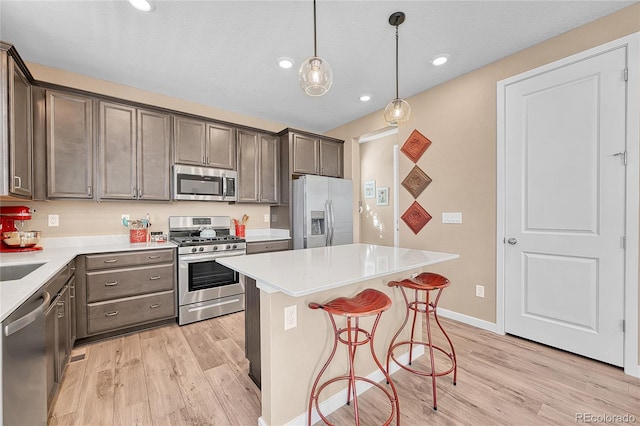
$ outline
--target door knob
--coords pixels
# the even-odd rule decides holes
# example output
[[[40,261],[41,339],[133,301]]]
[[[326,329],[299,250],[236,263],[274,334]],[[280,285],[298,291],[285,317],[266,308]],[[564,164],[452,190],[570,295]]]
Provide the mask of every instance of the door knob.
[[[513,238],[510,238],[507,240],[508,244],[512,245],[516,245],[517,243],[517,239]]]

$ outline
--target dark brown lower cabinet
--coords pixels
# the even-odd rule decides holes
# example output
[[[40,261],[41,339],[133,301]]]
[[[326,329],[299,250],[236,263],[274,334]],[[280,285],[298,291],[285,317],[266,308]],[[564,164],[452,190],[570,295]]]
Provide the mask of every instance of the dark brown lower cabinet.
[[[245,286],[245,354],[250,363],[249,370],[249,376],[260,389],[261,385],[261,358],[260,353],[261,349],[260,340],[260,291],[257,287],[254,279],[242,275]],[[253,242],[247,243],[247,255],[252,254],[289,250],[291,245],[289,240],[279,240],[275,241]]]

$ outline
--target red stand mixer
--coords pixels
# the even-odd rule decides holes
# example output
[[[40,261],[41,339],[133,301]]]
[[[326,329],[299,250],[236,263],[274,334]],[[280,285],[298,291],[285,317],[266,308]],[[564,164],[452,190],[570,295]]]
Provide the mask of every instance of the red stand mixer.
[[[2,206],[0,209],[0,233],[2,241],[0,245],[0,252],[16,252],[35,251],[42,250],[42,247],[36,246],[39,241],[41,235],[40,231],[23,231],[24,221],[33,219],[31,213],[35,211],[26,206]]]

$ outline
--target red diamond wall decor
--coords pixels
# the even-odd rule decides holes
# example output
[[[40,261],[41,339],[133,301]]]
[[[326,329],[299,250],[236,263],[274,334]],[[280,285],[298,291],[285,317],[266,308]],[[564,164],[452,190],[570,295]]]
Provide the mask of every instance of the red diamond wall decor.
[[[414,130],[409,137],[402,146],[401,150],[412,162],[416,163],[428,148],[431,144],[431,141],[414,128]]]
[[[431,220],[432,216],[416,201],[414,201],[401,217],[402,219],[412,231],[416,234]]]

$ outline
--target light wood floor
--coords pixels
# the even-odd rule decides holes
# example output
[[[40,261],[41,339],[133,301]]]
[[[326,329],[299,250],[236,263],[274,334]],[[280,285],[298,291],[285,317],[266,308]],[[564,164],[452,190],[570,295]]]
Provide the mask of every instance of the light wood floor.
[[[223,425],[255,426],[260,413],[260,392],[247,375],[248,362],[244,357],[244,333],[243,314],[239,313],[180,327],[173,325],[75,348],[72,355],[75,360],[68,366],[49,420],[50,425]],[[501,336],[452,321],[442,319],[456,347],[459,366],[457,386],[452,385],[450,376],[438,379],[438,412],[432,410],[430,380],[400,371],[392,375],[400,396],[402,425],[576,425],[576,416],[634,416],[636,424],[640,424],[640,380],[625,375],[620,369],[510,336]],[[386,404],[378,392],[371,390],[359,399],[363,425],[379,425],[386,414]],[[338,424],[352,424],[352,407],[347,405],[329,417]],[[608,417],[609,423],[624,423],[612,417]],[[414,366],[424,362],[424,356]]]

